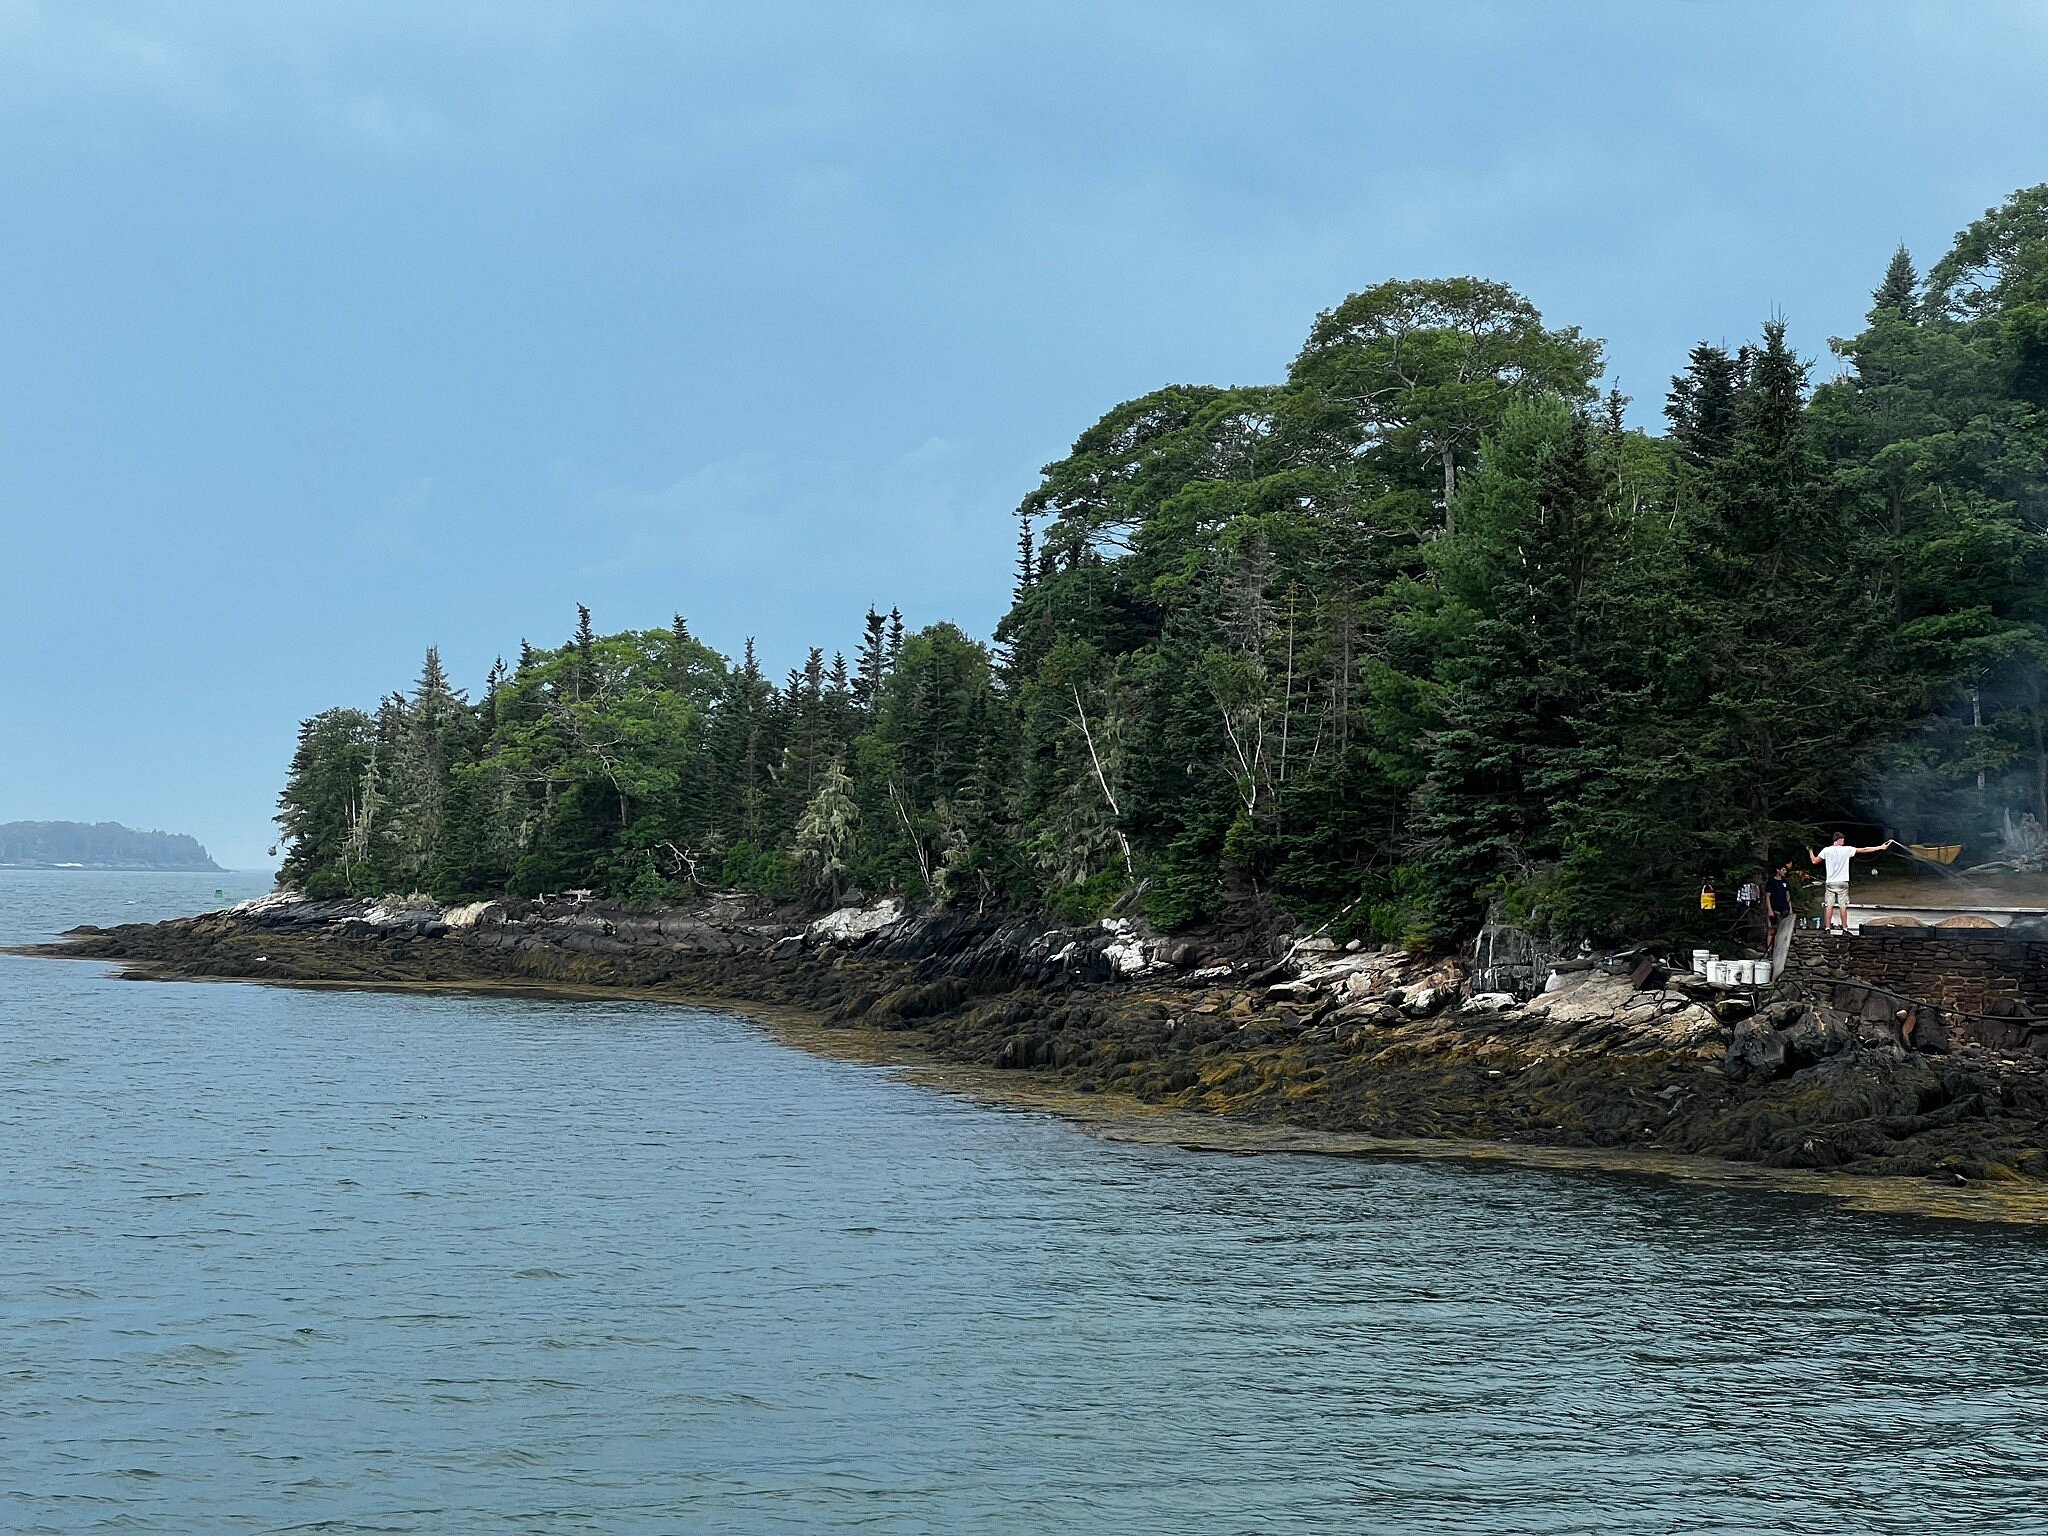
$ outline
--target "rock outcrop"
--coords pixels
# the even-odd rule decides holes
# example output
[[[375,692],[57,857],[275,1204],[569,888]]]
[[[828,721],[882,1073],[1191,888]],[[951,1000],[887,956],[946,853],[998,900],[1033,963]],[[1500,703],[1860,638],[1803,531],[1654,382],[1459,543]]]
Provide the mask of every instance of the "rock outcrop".
[[[468,984],[619,988],[695,1001],[797,1007],[842,1026],[907,1032],[936,1054],[992,1067],[1050,1073],[1076,1090],[1121,1092],[1178,1107],[1320,1129],[1706,1154],[1779,1166],[1959,1178],[2048,1177],[2048,1063],[2030,1051],[1963,1039],[1938,1055],[1909,1047],[1892,1012],[1853,1016],[1796,984],[1732,993],[1634,956],[1560,962],[1533,997],[1493,988],[1506,972],[1488,966],[1476,986],[1464,960],[1310,937],[1272,946],[1243,936],[1158,934],[1132,918],[1064,928],[1011,915],[918,910],[890,901],[817,915],[735,896],[684,909],[629,909],[586,900],[500,901],[445,908],[423,901],[308,901],[280,894],[191,920],[77,932],[63,953],[127,961],[138,975],[236,977],[387,985]]]

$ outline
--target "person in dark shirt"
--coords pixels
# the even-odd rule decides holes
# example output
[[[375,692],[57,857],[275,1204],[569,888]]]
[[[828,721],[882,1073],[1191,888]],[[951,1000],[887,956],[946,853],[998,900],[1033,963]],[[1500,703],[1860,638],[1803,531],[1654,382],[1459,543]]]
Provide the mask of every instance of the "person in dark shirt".
[[[1792,905],[1789,879],[1790,863],[1786,862],[1777,866],[1765,883],[1765,906],[1767,921],[1767,934],[1766,947],[1775,953],[1775,941],[1779,925],[1792,917]]]

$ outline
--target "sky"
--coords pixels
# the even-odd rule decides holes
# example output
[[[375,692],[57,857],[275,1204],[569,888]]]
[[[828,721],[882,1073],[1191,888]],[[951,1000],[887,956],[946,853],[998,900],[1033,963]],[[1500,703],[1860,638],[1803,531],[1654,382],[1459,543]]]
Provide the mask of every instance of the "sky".
[[[1318,311],[1381,279],[1470,273],[1510,283],[1559,323],[1599,336],[1637,424],[1656,429],[1666,382],[1698,340],[1740,342],[1775,312],[1825,376],[1828,337],[1853,333],[1892,248],[1904,241],[1925,268],[1972,217],[2048,171],[2048,9],[2032,3],[1418,3],[636,4],[510,0],[0,3],[0,819],[106,819],[194,834],[231,868],[265,864],[276,794],[302,717],[409,686],[430,643],[472,691],[495,656],[566,639],[584,602],[601,631],[666,624],[673,612],[728,654],[751,635],[778,673],[814,644],[851,652],[870,604],[988,635],[1008,596],[1018,500],[1104,409],[1163,384],[1280,379]]]

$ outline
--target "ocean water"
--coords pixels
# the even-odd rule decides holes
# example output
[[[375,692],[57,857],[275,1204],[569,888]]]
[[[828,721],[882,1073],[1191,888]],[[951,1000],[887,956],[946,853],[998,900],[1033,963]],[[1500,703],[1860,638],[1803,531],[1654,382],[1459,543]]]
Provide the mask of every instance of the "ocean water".
[[[2048,1525],[2048,1241],[2031,1233],[1849,1215],[1787,1197],[1512,1169],[1196,1154],[1099,1142],[1040,1115],[970,1105],[876,1069],[803,1055],[731,1015],[638,1003],[385,995],[113,980],[101,966],[0,957],[0,1528],[10,1532],[1645,1532],[2030,1532]],[[44,937],[72,924],[194,911],[258,888],[251,878],[0,871],[0,943]]]

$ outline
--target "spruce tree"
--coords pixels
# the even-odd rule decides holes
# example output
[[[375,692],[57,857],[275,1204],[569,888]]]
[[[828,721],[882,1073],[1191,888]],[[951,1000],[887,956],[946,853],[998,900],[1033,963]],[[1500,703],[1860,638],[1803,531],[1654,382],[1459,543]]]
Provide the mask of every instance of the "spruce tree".
[[[858,659],[854,693],[855,706],[864,713],[872,711],[878,702],[886,667],[886,617],[870,606],[865,616],[863,639]]]
[[[1784,321],[1773,318],[1754,352],[1729,452],[1713,466],[1705,502],[1686,527],[1690,565],[1699,583],[1704,697],[1697,719],[1701,758],[1707,769],[1700,798],[1714,864],[1699,874],[1755,873],[1814,822],[1839,816],[1880,733],[1889,725],[1889,701],[1871,696],[1882,677],[1882,639],[1868,542],[1822,485],[1820,461],[1803,408],[1807,368],[1787,345]]]
[[[855,836],[861,815],[854,798],[852,782],[836,757],[826,764],[796,826],[794,857],[811,893],[828,904],[838,905],[847,887],[853,868]]]
[[[1881,316],[1888,315],[1911,321],[1917,316],[1919,280],[1910,254],[1902,243],[1892,255],[1881,283],[1872,295],[1873,302],[1867,318],[1874,324]]]
[[[1691,350],[1686,371],[1674,377],[1665,410],[1672,437],[1692,465],[1703,466],[1725,457],[1734,442],[1738,402],[1745,366],[1743,360],[1716,346],[1702,342]]]
[[[1033,527],[1028,510],[1019,510],[1018,558],[1012,596],[1013,606],[1022,600],[1033,584],[1036,574]]]
[[[1601,689],[1608,645],[1603,615],[1617,533],[1594,461],[1591,423],[1559,400],[1513,407],[1458,494],[1457,532],[1437,542],[1430,555],[1451,608],[1425,621],[1432,632],[1446,633],[1448,653],[1439,669],[1442,702],[1428,740],[1429,771],[1418,793],[1416,831],[1432,886],[1430,910],[1438,936],[1470,927],[1491,897],[1524,921],[1549,921],[1552,877],[1570,836],[1568,809],[1582,797],[1594,765],[1580,719]]]

